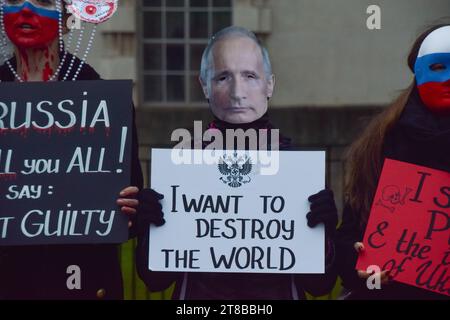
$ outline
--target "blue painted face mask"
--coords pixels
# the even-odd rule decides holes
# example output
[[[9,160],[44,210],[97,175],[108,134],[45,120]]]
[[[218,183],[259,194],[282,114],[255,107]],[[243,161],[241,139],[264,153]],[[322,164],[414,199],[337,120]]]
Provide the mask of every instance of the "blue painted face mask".
[[[429,54],[417,59],[415,66],[415,71],[417,83],[418,86],[431,82],[435,82],[442,83],[450,80],[450,53],[437,53],[433,54]]]

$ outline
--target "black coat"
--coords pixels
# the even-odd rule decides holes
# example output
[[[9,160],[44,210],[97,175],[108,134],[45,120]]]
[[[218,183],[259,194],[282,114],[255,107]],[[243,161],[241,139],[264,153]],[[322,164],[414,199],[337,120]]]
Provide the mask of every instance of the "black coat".
[[[386,137],[383,150],[383,157],[428,167],[450,172],[450,117],[433,115],[424,105],[415,89],[411,94],[399,120]],[[423,289],[396,282],[385,286],[380,290],[367,290],[366,281],[358,278],[355,269],[357,254],[353,246],[355,242],[362,241],[366,226],[360,226],[359,220],[349,206],[346,206],[343,213],[343,223],[338,230],[337,241],[337,266],[345,287],[353,292],[349,298],[354,299],[444,299],[448,297]]]
[[[0,247],[0,299],[96,299],[100,298],[109,299],[123,299],[122,277],[120,268],[118,246],[114,244],[84,244],[82,245],[49,245]],[[134,107],[130,104],[133,109],[133,132],[131,184],[142,189],[142,173],[138,155],[137,133],[134,123]],[[65,284],[68,278],[67,269],[69,265],[78,265],[81,270],[81,290],[69,290]],[[101,78],[90,65],[84,64],[77,80],[97,80]],[[5,64],[0,67],[0,80],[5,81],[14,81],[13,75]],[[61,81],[73,56],[69,54],[59,75]],[[71,79],[81,60],[75,58],[74,66],[68,78]],[[15,68],[15,62],[13,58],[12,63]]]
[[[291,300],[295,298],[305,299],[305,290],[314,295],[324,295],[333,287],[336,278],[334,272],[328,272],[324,275],[306,275],[250,273],[201,273],[154,272],[148,271],[148,233],[142,236],[138,236],[137,261],[138,274],[148,287],[150,291],[163,291],[175,281],[175,290],[173,294],[173,299],[200,300],[206,299],[221,300],[228,300],[232,299],[243,300],[255,299],[266,300]],[[226,129],[241,129],[246,130],[250,128],[257,129],[273,129],[267,113],[263,117],[252,123],[241,125],[235,125],[224,122],[217,119],[210,124],[209,128],[215,128],[224,133]],[[280,135],[280,150],[291,150],[290,139]],[[268,131],[267,137],[271,136]],[[270,150],[270,140],[268,148]]]

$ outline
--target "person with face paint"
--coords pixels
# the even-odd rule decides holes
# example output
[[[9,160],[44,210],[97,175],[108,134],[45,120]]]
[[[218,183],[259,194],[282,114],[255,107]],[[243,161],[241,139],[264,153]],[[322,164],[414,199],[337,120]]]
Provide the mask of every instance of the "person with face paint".
[[[448,299],[448,297],[426,290],[393,281],[388,270],[381,270],[381,290],[371,290],[367,289],[366,280],[370,275],[363,270],[355,270],[358,253],[364,251],[364,244],[360,242],[364,234],[373,198],[375,194],[384,159],[388,158],[450,172],[450,23],[432,27],[417,38],[409,54],[408,65],[415,76],[413,83],[385,110],[372,121],[359,139],[352,144],[348,152],[345,185],[347,200],[343,215],[343,222],[337,232],[336,244],[337,256],[337,267],[347,293],[346,299]]]
[[[30,1],[18,0],[4,0],[2,4],[2,9],[3,25],[4,31],[14,46],[14,50],[15,60],[10,62],[16,64],[14,71],[9,75],[14,77],[17,71],[17,78],[21,81],[48,81],[57,69],[59,62],[58,50],[59,14],[56,8],[56,2],[53,0],[34,0]],[[8,81],[6,74],[2,74],[4,81]],[[6,73],[6,64],[2,69]]]
[[[0,247],[0,299],[123,299],[122,279],[117,245],[113,244],[91,245],[57,245],[35,246]],[[117,6],[117,0],[96,1],[99,5],[83,0],[34,0],[1,0],[2,28],[13,45],[14,51],[13,57],[0,67],[0,84],[4,82],[84,80],[99,80],[100,76],[93,68],[65,50],[62,38],[68,15],[63,5],[72,5],[72,11],[84,12],[80,17],[98,23],[111,16]],[[131,181],[132,185],[118,193],[117,205],[121,208],[121,212],[130,216],[130,226],[136,220],[135,215],[138,204],[137,195],[143,184],[141,167],[138,158],[138,147],[136,129],[133,119],[133,133]],[[70,268],[76,268],[81,274],[79,286],[75,288],[68,285],[68,277],[73,273]],[[129,232],[134,235],[135,224]],[[133,110],[134,120],[134,107],[130,100],[130,106]]]
[[[317,296],[325,294],[333,287],[336,279],[334,271],[334,252],[333,237],[337,222],[337,211],[331,190],[324,190],[310,197],[311,211],[307,214],[308,226],[312,228],[319,224],[324,223],[327,241],[326,250],[326,275],[303,274],[299,275],[258,273],[215,273],[195,272],[191,273],[163,272],[153,272],[148,270],[149,233],[148,228],[150,223],[160,226],[164,224],[162,208],[159,202],[164,196],[151,189],[145,189],[141,195],[138,213],[138,223],[142,230],[138,236],[136,262],[138,273],[150,291],[161,291],[176,283],[173,298],[178,300],[201,300],[205,299],[222,300],[238,299],[285,300],[306,299],[305,291]],[[227,149],[234,149],[226,143],[226,129],[242,130],[255,129],[257,133],[267,129],[268,144],[264,147],[268,149],[277,142],[270,139],[272,130],[278,130],[272,125],[268,112],[268,102],[273,92],[275,80],[272,71],[268,53],[253,33],[243,28],[233,26],[221,30],[212,37],[204,51],[201,64],[200,81],[206,98],[209,103],[214,119],[208,126],[208,130],[217,130],[221,132]],[[279,150],[293,150],[290,139],[280,135],[278,139]],[[195,149],[195,141],[185,147]],[[250,143],[242,149],[253,150]],[[235,140],[233,148],[238,148]],[[201,148],[207,148],[205,143]],[[139,224],[139,217],[143,218]]]

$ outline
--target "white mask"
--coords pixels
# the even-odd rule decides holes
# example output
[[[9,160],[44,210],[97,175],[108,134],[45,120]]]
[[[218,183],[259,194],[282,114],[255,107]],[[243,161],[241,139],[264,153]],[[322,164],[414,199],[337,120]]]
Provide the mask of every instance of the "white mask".
[[[421,45],[415,65],[415,73],[418,91],[423,102],[432,111],[438,113],[450,113],[450,26],[444,26],[433,31],[426,37]]]

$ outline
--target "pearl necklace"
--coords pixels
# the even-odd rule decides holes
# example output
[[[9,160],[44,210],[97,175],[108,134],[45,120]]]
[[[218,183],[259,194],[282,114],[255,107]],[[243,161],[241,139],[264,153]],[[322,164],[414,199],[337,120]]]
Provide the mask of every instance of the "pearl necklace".
[[[63,10],[61,0],[56,0],[56,7],[58,14],[59,54],[63,52],[63,56],[54,74],[50,77],[48,81],[52,81],[56,79],[60,72],[62,67],[65,63],[68,52],[69,51],[64,49],[62,20],[62,16]],[[9,61],[7,52],[6,51],[6,34],[4,24],[4,14],[3,7],[5,4],[4,0],[0,0],[0,12],[1,30],[3,37],[2,43],[0,43],[0,52],[6,61],[7,66],[15,77],[20,82],[25,82],[18,74]],[[76,81],[78,76],[90,50],[96,33],[96,25],[94,25],[85,52],[79,65],[72,78],[72,81]],[[62,81],[66,81],[74,64],[76,55],[80,50],[80,46],[83,36],[84,30],[84,26],[82,24],[76,45],[75,51],[70,62]],[[68,44],[67,42],[68,48],[72,43],[72,37],[73,33],[71,29],[69,31]]]
[[[78,38],[75,49],[67,70],[62,80],[62,81],[66,81],[73,67],[74,67],[75,59],[80,50],[80,45],[83,39],[85,27],[82,25],[79,33]],[[82,57],[81,61],[74,74],[72,78],[72,81],[76,81],[77,78],[81,70],[81,69],[85,62],[88,54],[92,46],[96,31],[96,25],[94,25],[85,51]]]

